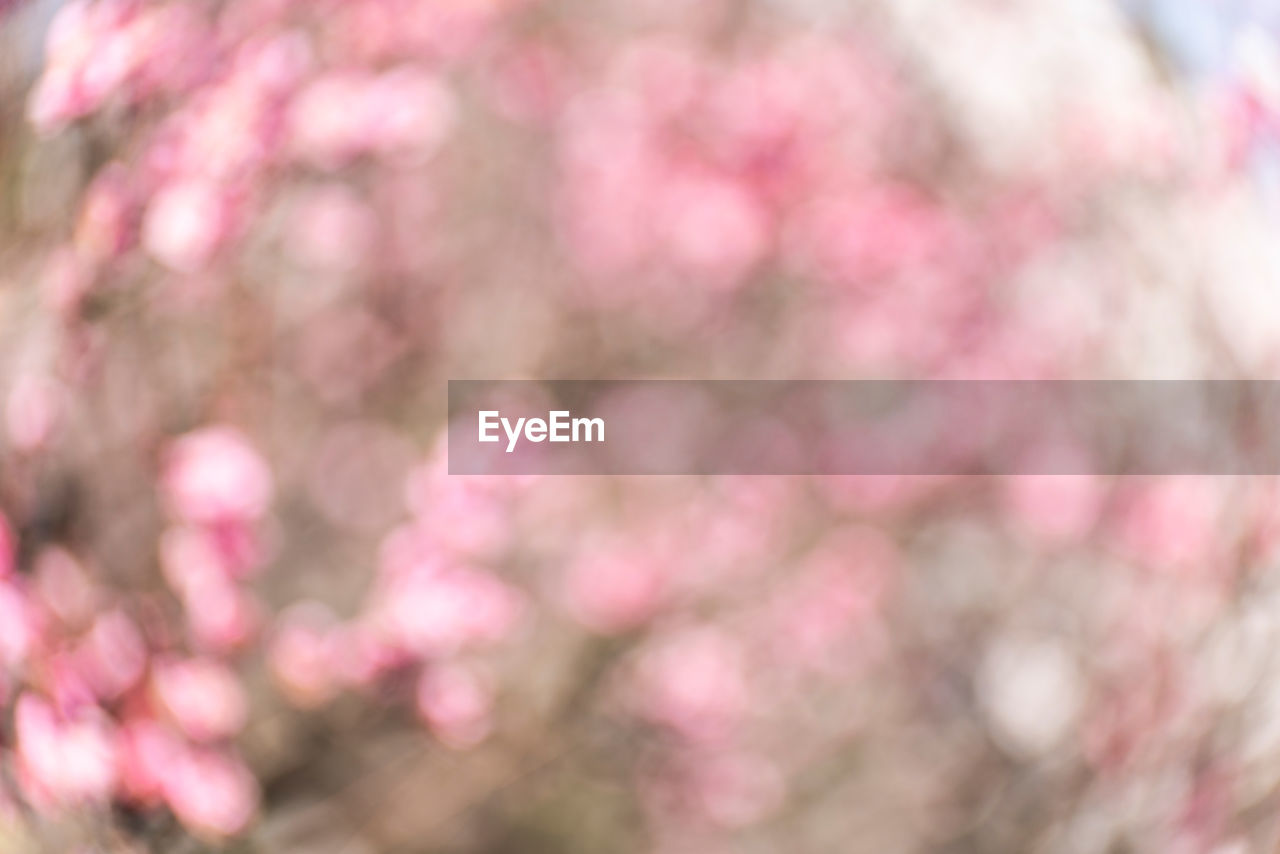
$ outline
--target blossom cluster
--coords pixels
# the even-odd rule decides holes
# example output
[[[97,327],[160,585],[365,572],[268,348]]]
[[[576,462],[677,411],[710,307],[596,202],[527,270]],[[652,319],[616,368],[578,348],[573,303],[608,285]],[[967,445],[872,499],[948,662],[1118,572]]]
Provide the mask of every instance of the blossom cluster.
[[[1268,370],[1280,352],[1269,278],[1273,240],[1249,188],[1270,128],[1265,63],[1253,62],[1241,108],[1224,117],[1168,85],[1104,0],[884,4],[715,0],[585,4],[556,0],[67,0],[52,17],[39,76],[22,84],[29,130],[0,127],[0,158],[13,137],[32,152],[12,205],[18,241],[0,278],[0,845],[127,852],[246,840],[264,850],[315,850],[339,837],[369,850],[800,851],[871,850],[1236,851],[1275,846],[1258,807],[1280,781],[1274,662],[1277,531],[1274,487],[1260,479],[697,477],[468,477],[448,474],[444,380],[467,376],[933,377],[1045,379]]]

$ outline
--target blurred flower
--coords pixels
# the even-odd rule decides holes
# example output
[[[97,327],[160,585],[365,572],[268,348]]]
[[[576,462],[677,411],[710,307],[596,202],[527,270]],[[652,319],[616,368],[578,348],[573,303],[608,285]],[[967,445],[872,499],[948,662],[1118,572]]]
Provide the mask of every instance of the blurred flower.
[[[276,619],[269,657],[274,677],[292,703],[302,707],[315,707],[323,704],[334,696],[340,684],[335,657],[341,651],[333,641],[337,620],[328,608],[318,603],[308,602],[293,605]]]
[[[243,831],[257,810],[258,789],[251,773],[237,757],[208,748],[180,748],[174,756],[172,764],[163,777],[164,798],[182,823],[198,834],[216,839],[232,836]]]
[[[194,741],[210,741],[226,739],[238,733],[247,719],[247,701],[238,679],[228,667],[210,658],[162,659],[153,664],[151,680],[157,698],[181,730]]]
[[[121,610],[111,610],[98,615],[76,652],[78,667],[100,698],[107,700],[115,699],[138,682],[142,675],[147,661],[147,648],[141,635],[133,621]]]
[[[417,707],[419,715],[441,741],[453,747],[462,748],[474,746],[487,736],[491,727],[492,690],[478,676],[466,668],[451,664],[428,666],[420,676],[417,689]]]
[[[749,697],[744,660],[734,638],[712,627],[697,627],[668,633],[650,642],[640,653],[635,665],[634,683],[629,689],[636,708],[647,719],[664,725],[695,742],[715,742],[724,739],[747,711]]]
[[[471,645],[497,642],[505,638],[514,628],[522,612],[524,602],[514,589],[487,573],[463,567],[420,566],[404,576],[387,579],[379,594],[379,609],[394,637],[407,647],[422,655],[448,655]]]
[[[1008,749],[1017,755],[1039,755],[1061,744],[1076,723],[1083,701],[1083,686],[1080,672],[1070,653],[1062,644],[1047,640],[1029,640],[1018,638],[999,638],[989,649],[979,672],[981,698],[990,719],[994,736]]]
[[[27,797],[39,803],[70,804],[85,802],[103,802],[110,796],[116,781],[116,748],[113,730],[101,715],[90,709],[81,710],[68,718],[60,717],[45,700],[27,692],[17,699],[14,715],[14,726],[20,782]]]
[[[148,207],[143,223],[142,243],[156,259],[178,272],[190,274],[199,271],[211,261],[215,252],[229,234],[232,226],[232,204],[225,190],[208,181],[193,179],[173,183],[158,192]]]
[[[571,614],[586,627],[602,633],[619,633],[639,627],[657,612],[662,605],[667,586],[662,555],[642,550],[616,546],[608,549],[592,548],[571,562],[565,572],[563,594]]]
[[[164,725],[147,718],[136,718],[124,722],[120,729],[120,777],[123,794],[133,801],[152,806],[163,798],[164,780],[173,770],[183,747],[177,736]]]
[[[230,427],[217,426],[205,428],[181,437],[172,444],[166,455],[163,485],[170,510],[178,518],[198,523],[211,523],[223,521],[251,521],[264,515],[272,493],[272,479],[266,464],[241,433]]]
[[[35,578],[34,591],[47,612],[53,615],[64,624],[70,626],[84,625],[92,616],[99,602],[99,593],[91,577],[82,564],[65,549],[53,547],[41,551],[35,562],[34,572]]]
[[[321,168],[335,169],[356,156],[375,151],[393,154],[428,155],[440,144],[452,124],[454,107],[451,95],[432,75],[401,67],[373,77],[351,71],[337,71],[318,77],[301,92],[291,108],[290,125],[293,147],[297,154]]]

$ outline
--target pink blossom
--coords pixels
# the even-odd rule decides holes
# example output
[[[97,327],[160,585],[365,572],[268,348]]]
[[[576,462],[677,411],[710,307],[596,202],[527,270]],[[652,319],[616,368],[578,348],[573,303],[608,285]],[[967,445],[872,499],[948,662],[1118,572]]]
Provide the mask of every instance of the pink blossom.
[[[54,648],[46,651],[39,663],[41,668],[40,679],[42,690],[59,713],[68,714],[95,707],[97,699],[91,685],[73,651]]]
[[[252,819],[257,808],[258,790],[254,777],[239,758],[216,750],[197,747],[179,751],[163,778],[164,797],[180,821],[193,832],[216,839],[235,835],[243,831]]]
[[[300,93],[292,105],[289,122],[293,147],[300,156],[322,168],[335,168],[354,157],[373,151],[394,154],[429,154],[440,144],[452,124],[454,107],[451,95],[433,76],[418,70],[405,68],[388,71],[376,77],[353,71],[332,72],[315,80]]]
[[[130,84],[132,98],[141,99],[159,93],[185,92],[198,83],[208,74],[215,57],[214,37],[202,15],[188,4],[161,4],[143,8],[133,21],[126,36],[131,51],[137,58]]]
[[[483,740],[491,730],[492,689],[472,671],[454,664],[428,665],[419,679],[417,691],[417,707],[419,715],[441,741],[450,746],[458,748],[471,747]]]
[[[122,793],[134,801],[150,805],[159,802],[163,796],[165,779],[171,772],[182,753],[183,747],[180,738],[166,726],[148,718],[137,718],[126,721],[120,728],[119,743],[119,774]]]
[[[161,565],[167,582],[184,604],[194,639],[202,648],[220,651],[235,649],[245,643],[256,630],[258,623],[257,609],[248,595],[237,586],[235,580],[245,569],[229,562],[226,554],[208,528],[200,529],[175,527],[166,531],[161,541]]]
[[[279,95],[289,95],[303,82],[306,75],[313,69],[315,58],[308,35],[299,30],[289,30],[269,38],[250,42],[236,57],[236,73],[248,77],[254,87],[266,94]]]
[[[581,99],[569,113],[561,159],[565,174],[562,206],[566,232],[574,258],[591,274],[633,273],[653,248],[653,188],[661,186],[667,169],[651,130],[649,119],[632,98],[598,95]],[[596,215],[603,205],[608,205],[609,216]]]
[[[1116,532],[1120,546],[1126,556],[1138,563],[1161,569],[1189,569],[1199,572],[1211,571],[1215,548],[1220,543],[1215,536],[1221,505],[1221,492],[1211,478],[1182,477],[1162,479],[1138,486],[1129,491],[1125,509]]]
[[[30,693],[20,696],[15,706],[14,723],[20,779],[27,797],[37,805],[66,804],[103,801],[111,794],[116,782],[116,746],[114,731],[102,716],[86,708],[69,719],[60,717],[46,701]]]
[[[306,267],[318,271],[335,273],[350,272],[364,262],[374,245],[375,225],[370,208],[346,188],[334,185],[306,191],[296,202],[296,211],[290,222],[287,242],[290,254]]]
[[[289,125],[293,147],[298,154],[319,166],[334,168],[358,154],[361,147],[361,129],[358,125],[358,106],[368,86],[367,78],[359,73],[338,71],[329,73],[318,78],[305,87],[294,100],[290,109]]]
[[[161,564],[166,580],[173,590],[183,593],[225,580],[245,578],[258,568],[262,559],[262,549],[260,541],[248,524],[237,520],[229,520],[200,527],[172,526],[162,535],[160,548]]]
[[[25,660],[36,637],[37,619],[29,599],[14,582],[12,578],[0,580],[0,664],[7,668],[14,668]]]
[[[46,68],[29,101],[28,114],[39,130],[53,131],[72,120],[94,112],[114,98],[130,102],[159,90],[177,91],[193,83],[208,58],[208,37],[196,16],[179,4],[166,4],[150,9],[133,0],[74,0],[61,6],[51,24],[46,45]]]
[[[99,601],[99,592],[91,576],[77,559],[61,547],[50,547],[42,551],[36,559],[34,568],[35,582],[34,591],[48,612],[54,615],[63,623],[70,626],[80,626],[90,619]]]
[[[523,608],[523,601],[516,591],[492,575],[473,569],[453,567],[415,571],[405,577],[391,580],[381,598],[383,611],[395,636],[411,649],[425,655],[449,654],[470,645],[492,643],[504,639],[514,628]]]
[[[318,603],[309,602],[292,606],[277,618],[269,653],[269,659],[274,677],[292,703],[302,707],[316,707],[324,704],[334,696],[338,688],[335,655],[341,651],[331,642],[337,621],[328,608]]]
[[[425,468],[414,470],[406,482],[406,494],[409,507],[416,514],[418,535],[428,541],[439,545],[447,552],[467,556],[486,556],[498,552],[510,535],[509,523],[510,515],[502,494],[478,479],[443,475]]]
[[[328,638],[334,672],[345,686],[355,688],[370,688],[382,675],[412,663],[412,656],[405,650],[386,637],[381,627],[373,621],[372,617],[364,618],[337,626]]]
[[[326,74],[308,85],[294,101],[289,119],[294,150],[311,163],[331,169],[367,152],[378,151],[388,154],[430,154],[443,139],[453,121],[453,98],[431,74],[403,67],[374,77],[348,70]]]
[[[647,114],[656,119],[674,119],[701,105],[699,98],[709,85],[712,72],[711,64],[698,50],[696,46],[679,37],[662,35],[638,40],[623,47],[611,69],[617,78],[617,87],[635,96]]]
[[[739,284],[763,257],[766,250],[770,224],[762,207],[744,188],[733,182],[713,175],[691,174],[675,174],[666,182],[661,206],[655,213],[673,258],[694,276],[711,285],[725,287]]]
[[[199,271],[211,261],[216,251],[229,235],[232,227],[232,204],[225,189],[202,179],[178,180],[156,192],[147,210],[142,227],[142,244],[157,260],[178,272],[189,274]]]
[[[864,649],[892,578],[896,577],[899,567],[899,557],[892,543],[875,531],[856,529],[829,535],[796,569],[784,588],[776,593],[765,607],[770,613],[768,634],[764,641],[765,649],[784,657],[787,661],[808,667],[828,670],[851,663],[849,641],[856,639],[860,649]]]
[[[71,72],[59,69],[50,69],[43,74],[30,94],[27,104],[27,117],[34,127],[46,133],[55,131],[71,120],[88,112],[92,107],[87,98],[79,94]]]
[[[120,37],[122,26],[131,11],[128,0],[104,0],[96,3],[75,0],[62,6],[51,23],[46,43],[47,69],[35,87],[28,105],[28,115],[39,130],[52,131],[69,121],[95,110],[126,80],[137,57],[126,40]]]
[[[210,523],[228,520],[251,520],[259,518],[265,513],[273,491],[271,474],[261,457],[240,432],[230,426],[207,427],[179,438],[170,447],[165,458],[163,485],[170,510],[177,518],[198,523]]]
[[[228,580],[216,577],[207,583],[189,586],[184,592],[183,603],[193,641],[198,648],[212,652],[225,653],[240,649],[254,637],[262,622],[261,609],[252,596]]]
[[[254,81],[232,77],[222,86],[205,92],[202,98],[187,111],[180,114],[170,130],[175,138],[164,142],[176,147],[166,155],[172,159],[170,166],[177,181],[182,182],[185,177],[205,184],[197,189],[212,191],[207,200],[196,205],[199,197],[192,195],[189,208],[177,207],[176,211],[207,212],[210,226],[217,225],[218,231],[210,230],[207,240],[214,246],[227,230],[226,226],[230,221],[230,197],[225,188],[252,176],[267,163],[277,142],[271,107]]]
[[[924,264],[936,262],[954,252],[955,226],[946,213],[908,190],[890,186],[857,189],[846,194],[832,194],[818,199],[807,214],[801,233],[806,244],[804,250],[819,274],[843,284],[864,287],[888,276],[917,270]]]
[[[403,67],[386,72],[373,79],[364,95],[364,114],[362,118],[371,148],[390,153],[429,155],[440,145],[453,124],[455,107],[451,94],[434,76],[414,67]]]
[[[1057,543],[1077,541],[1088,533],[1098,520],[1105,492],[1098,479],[1088,475],[1025,475],[1010,478],[1006,488],[1008,507],[1015,520],[1033,536],[1047,543]]]
[[[571,562],[566,571],[563,583],[565,601],[571,614],[585,626],[595,631],[612,634],[634,629],[654,615],[662,604],[667,585],[662,559],[658,554],[624,547],[605,550],[592,550]]]
[[[177,526],[166,529],[161,538],[160,547],[161,568],[171,589],[185,596],[193,594],[229,575],[229,570],[211,538],[201,529]]]
[[[233,736],[244,726],[248,712],[247,699],[235,674],[223,664],[209,658],[161,660],[152,667],[152,685],[158,699],[180,729],[195,741],[221,740]]]
[[[143,638],[132,620],[119,609],[100,613],[75,653],[78,667],[99,697],[106,699],[114,699],[137,683],[146,665],[147,651]]]
[[[635,680],[631,687],[633,701],[641,714],[651,721],[665,725],[695,742],[721,741],[739,723],[745,713],[749,697],[744,659],[735,639],[715,628],[698,627],[673,632],[658,639],[644,649],[635,665]]]

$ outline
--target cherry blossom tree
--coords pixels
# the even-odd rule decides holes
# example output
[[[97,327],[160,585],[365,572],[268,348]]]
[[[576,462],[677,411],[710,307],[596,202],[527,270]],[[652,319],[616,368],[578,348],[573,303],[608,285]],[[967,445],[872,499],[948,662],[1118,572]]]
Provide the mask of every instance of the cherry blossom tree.
[[[1266,479],[1049,477],[467,477],[447,474],[445,380],[458,377],[953,378],[1229,377],[1266,375],[1278,356],[1268,201],[1256,188],[1274,158],[1277,48],[1261,28],[1230,44],[1238,61],[1185,84],[1151,34],[1181,32],[1145,5],[1133,24],[1104,0],[924,3],[716,0],[592,4],[562,0],[73,0],[0,9],[12,44],[42,32],[41,66],[0,65],[0,235],[0,839],[14,851],[245,851],[1260,851],[1275,848],[1277,567],[1275,485]]]

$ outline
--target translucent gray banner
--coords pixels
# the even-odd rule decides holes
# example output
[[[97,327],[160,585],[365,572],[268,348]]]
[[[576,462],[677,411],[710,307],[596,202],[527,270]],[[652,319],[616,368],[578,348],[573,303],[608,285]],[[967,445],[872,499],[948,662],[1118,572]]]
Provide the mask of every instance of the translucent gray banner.
[[[1051,474],[1280,474],[1280,381],[740,381],[628,380],[624,381],[450,381],[449,386],[449,470],[455,474],[831,474],[864,475]]]

